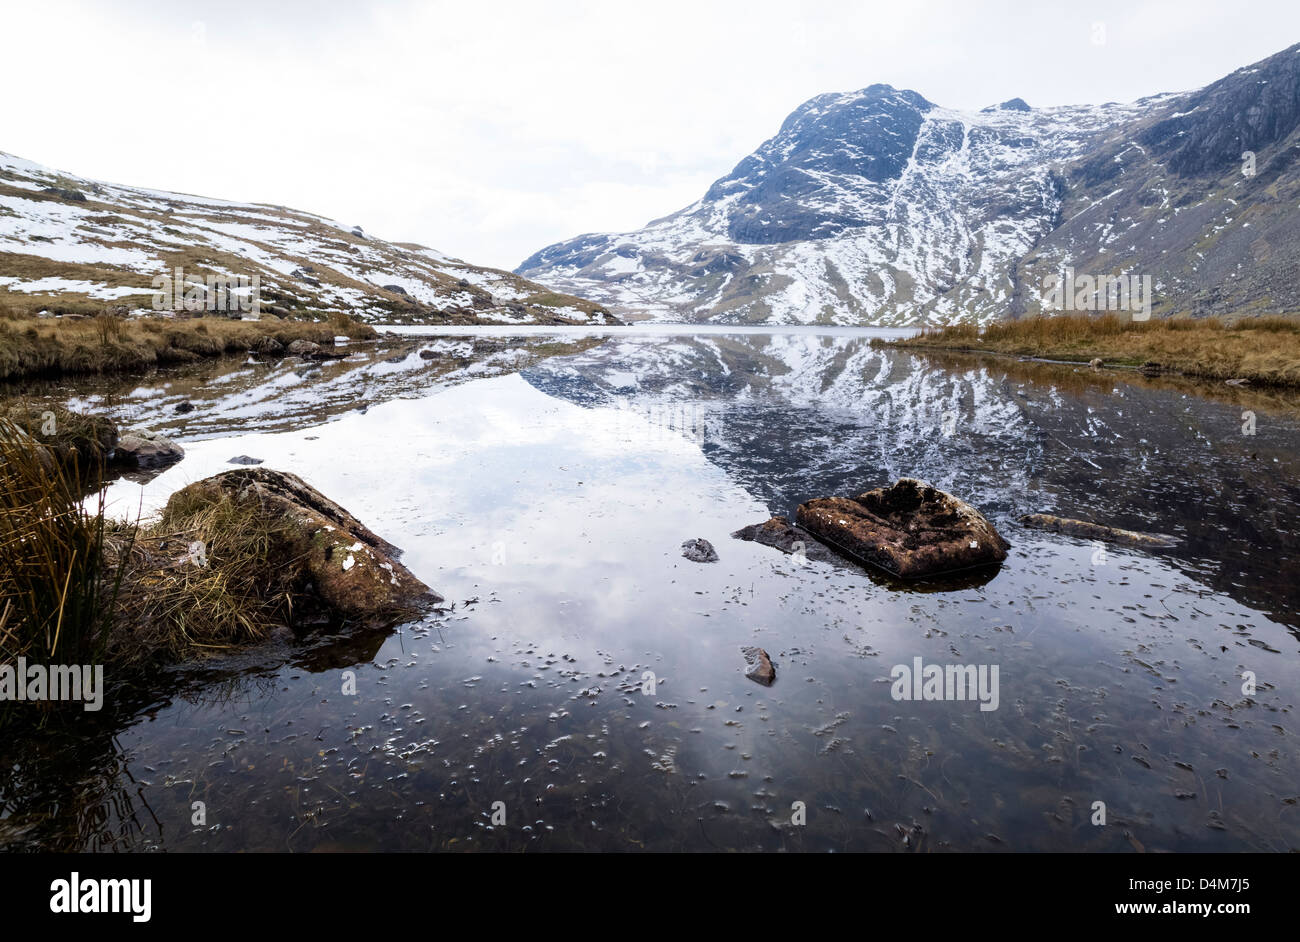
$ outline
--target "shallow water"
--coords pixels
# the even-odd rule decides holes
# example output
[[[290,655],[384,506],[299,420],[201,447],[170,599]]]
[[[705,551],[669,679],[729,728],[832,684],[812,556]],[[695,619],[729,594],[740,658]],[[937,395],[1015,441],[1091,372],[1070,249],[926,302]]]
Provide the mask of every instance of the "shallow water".
[[[447,610],[398,630],[295,648],[271,646],[211,665],[205,675],[167,677],[164,691],[123,691],[95,729],[6,744],[0,839],[13,848],[207,850],[1291,850],[1300,848],[1296,731],[1300,424],[1290,401],[1203,397],[1179,384],[994,361],[936,360],[872,348],[861,332],[535,334],[514,340],[497,332],[360,346],[356,357],[317,368],[242,360],[43,392],[179,435],[187,458],[148,482],[118,480],[109,491],[118,513],[150,512],[175,490],[245,454],[302,476],[405,551],[403,562],[448,599]],[[856,569],[800,560],[727,535],[820,494],[855,493],[904,475],[920,476],[978,505],[1013,544],[1009,560],[989,579],[905,587]],[[891,667],[924,663],[998,666],[998,704],[893,699]],[[1155,555],[1021,529],[1014,518],[1038,510],[1177,536],[1176,548]],[[744,678],[743,645],[769,651],[778,675],[770,689]],[[722,559],[702,565],[681,558],[681,542],[707,537]],[[1256,412],[1255,435],[1243,434],[1242,408]],[[1255,672],[1257,692],[1243,693],[1243,671]],[[205,802],[206,822],[193,824],[194,801]]]

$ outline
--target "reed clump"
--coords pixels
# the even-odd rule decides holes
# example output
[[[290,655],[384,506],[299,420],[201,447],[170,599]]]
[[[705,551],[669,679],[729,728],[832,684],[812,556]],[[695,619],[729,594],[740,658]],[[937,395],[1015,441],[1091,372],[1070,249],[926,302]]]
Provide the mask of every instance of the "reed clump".
[[[117,437],[111,422],[68,411],[15,403],[0,408],[0,663],[13,664],[19,656],[40,663],[163,663],[265,640],[273,626],[293,624],[303,613],[294,610],[307,582],[302,548],[289,520],[266,512],[257,501],[201,500],[178,492],[158,517],[143,522],[118,520],[106,513],[105,469]]]
[[[0,417],[0,662],[9,662],[21,656],[52,663],[90,663],[103,657],[113,625],[113,604],[119,585],[119,573],[103,563],[109,531],[104,511],[104,494],[97,482],[102,479],[104,455],[90,444],[80,447],[41,443],[41,426]],[[127,545],[131,537],[128,532],[121,537]]]

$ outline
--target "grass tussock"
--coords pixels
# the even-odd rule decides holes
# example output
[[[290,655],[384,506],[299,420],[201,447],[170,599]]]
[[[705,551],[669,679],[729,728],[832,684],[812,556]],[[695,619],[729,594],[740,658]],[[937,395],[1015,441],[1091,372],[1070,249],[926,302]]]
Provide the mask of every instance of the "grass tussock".
[[[105,513],[104,467],[111,440],[101,420],[61,410],[53,412],[16,404],[0,409],[0,663],[12,663],[21,656],[34,663],[165,663],[266,640],[273,627],[320,614],[305,610],[306,549],[290,520],[267,513],[259,502],[178,493],[160,516],[145,523],[114,520]]]
[[[375,329],[340,313],[327,323],[290,321],[240,321],[217,317],[185,319],[161,318],[127,319],[104,313],[85,319],[0,317],[0,379],[14,379],[44,375],[119,372],[187,362],[206,357],[263,350],[271,339],[285,348],[296,339],[331,346],[335,335],[345,333],[356,340],[377,337]]]
[[[99,497],[85,500],[87,478],[96,482],[102,478],[102,455],[95,457],[92,449],[71,448],[61,451],[40,443],[41,427],[0,417],[0,663],[22,656],[49,663],[90,663],[104,653],[112,626],[113,604],[119,584],[116,572],[103,564],[107,533],[102,488],[91,488]]]
[[[110,566],[119,565],[124,578],[116,602],[116,627],[108,641],[108,656],[116,662],[171,661],[266,640],[272,626],[292,624],[295,598],[301,588],[303,570],[287,524],[263,514],[256,503],[230,501],[208,502],[172,500],[161,518],[138,529],[119,545],[116,537],[109,541]]]
[[[1229,325],[1216,318],[1134,321],[1108,314],[1096,317],[1084,315],[1035,317],[993,323],[982,329],[966,324],[927,329],[916,337],[892,342],[896,346],[967,352],[987,352],[1085,363],[1099,357],[1108,366],[1143,366],[1167,372],[1218,380],[1244,378],[1257,385],[1300,387],[1300,318],[1278,317],[1244,319]]]
[[[75,412],[62,407],[17,400],[0,406],[0,426],[4,426],[11,437],[21,433],[28,437],[19,439],[24,443],[34,443],[68,468],[68,472],[85,484],[89,483],[107,460],[117,441],[117,427],[107,419]]]
[[[344,312],[334,311],[328,318],[329,325],[338,335],[345,336],[355,340],[363,340],[374,339],[379,336],[378,331],[372,326],[360,321]]]

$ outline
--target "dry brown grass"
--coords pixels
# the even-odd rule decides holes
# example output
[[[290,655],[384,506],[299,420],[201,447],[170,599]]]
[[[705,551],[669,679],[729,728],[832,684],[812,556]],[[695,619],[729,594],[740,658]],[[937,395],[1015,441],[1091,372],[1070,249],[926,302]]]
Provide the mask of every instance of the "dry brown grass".
[[[95,421],[62,410],[46,412],[52,423],[46,426],[40,413],[21,405],[7,408],[0,418],[0,663],[28,655],[52,662],[77,663],[95,659],[104,649],[111,623],[112,602],[117,590],[115,575],[102,565],[105,527],[103,492],[93,484],[101,478],[105,454]],[[83,499],[88,490],[100,496],[93,510]]]
[[[104,265],[57,261],[37,255],[0,251],[0,272],[7,276],[16,276],[22,281],[33,281],[49,277],[108,284],[114,287],[140,288],[140,297],[149,298],[152,294],[151,280],[149,276]]]
[[[343,312],[336,311],[331,313],[327,321],[331,328],[339,335],[343,335],[355,340],[375,339],[378,335],[378,331],[373,327]]]
[[[186,319],[162,318],[125,319],[103,314],[89,319],[0,317],[0,380],[77,373],[103,373],[142,369],[255,349],[268,337],[286,345],[300,339],[331,346],[336,333],[346,333],[354,339],[369,339],[378,335],[374,329],[340,314],[328,323],[291,321],[237,321],[219,317]]]
[[[0,320],[11,321],[35,319],[38,313],[44,311],[54,315],[73,315],[94,316],[105,309],[105,302],[72,295],[31,295],[9,294],[0,292]]]
[[[926,330],[914,338],[890,342],[896,346],[966,352],[996,353],[1085,363],[1099,357],[1107,366],[1154,366],[1165,372],[1222,380],[1244,378],[1257,385],[1300,387],[1300,318],[1280,317],[1244,319],[1230,326],[1217,319],[1188,319],[1133,322],[1111,315],[1092,317],[1082,315],[1028,318],[994,323],[981,330],[967,324]]]
[[[11,663],[19,656],[66,664],[108,661],[118,665],[172,662],[265,640],[272,628],[312,614],[301,535],[292,530],[292,521],[266,512],[258,502],[175,497],[158,518],[143,523],[111,520],[105,513],[104,469],[107,451],[114,436],[108,423],[90,416],[15,403],[0,408],[0,663]],[[10,713],[0,703],[0,726]]]
[[[107,541],[106,569],[122,571],[121,588],[114,605],[114,628],[107,640],[106,655],[116,663],[169,662],[264,641],[273,626],[293,623],[295,597],[301,596],[303,568],[286,523],[267,516],[256,504],[229,501],[194,506],[173,499],[159,519],[138,528],[119,524]]]

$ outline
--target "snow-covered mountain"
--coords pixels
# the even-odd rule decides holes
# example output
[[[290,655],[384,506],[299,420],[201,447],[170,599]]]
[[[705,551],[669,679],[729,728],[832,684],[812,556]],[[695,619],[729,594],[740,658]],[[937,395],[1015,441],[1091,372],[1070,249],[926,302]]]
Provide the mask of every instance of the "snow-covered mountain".
[[[340,310],[365,320],[392,323],[487,323],[602,324],[612,320],[600,305],[560,293],[509,272],[476,266],[420,245],[387,242],[353,226],[284,207],[226,201],[105,183],[60,172],[0,152],[0,305],[18,310],[83,312],[107,305],[151,311],[155,278],[182,268],[185,278],[259,278],[263,309],[294,316],[322,316]]]
[[[779,131],[692,205],[632,233],[587,235],[545,248],[522,263],[516,271],[612,305],[614,310],[688,321],[896,325],[990,320],[1041,307],[1043,277],[1068,265],[1093,275],[1153,275],[1156,313],[1300,309],[1300,287],[1279,277],[1297,258],[1295,245],[1257,247],[1224,231],[1243,226],[1241,203],[1267,204],[1271,230],[1289,235],[1297,176],[1289,165],[1296,146],[1299,45],[1196,93],[1158,95],[1132,103],[1034,109],[1019,98],[974,113],[943,108],[910,91],[882,85],[814,98],[789,115]],[[1209,238],[1235,246],[1230,261],[1216,248],[1215,272],[1241,264],[1241,291],[1226,291],[1195,254]],[[1254,151],[1256,175],[1243,174],[1242,151]],[[1185,223],[1170,227],[1170,216],[1186,211]],[[1278,187],[1261,186],[1267,168]]]

